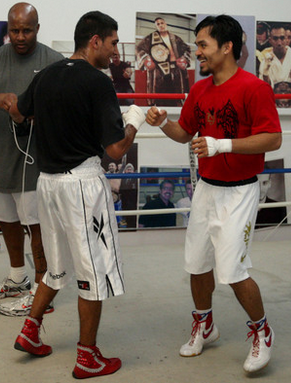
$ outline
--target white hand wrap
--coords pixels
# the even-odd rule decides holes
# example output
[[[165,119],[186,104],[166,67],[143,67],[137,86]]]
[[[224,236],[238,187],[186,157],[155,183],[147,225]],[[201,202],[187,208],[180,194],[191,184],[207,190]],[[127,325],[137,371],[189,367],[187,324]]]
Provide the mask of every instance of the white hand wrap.
[[[164,121],[161,123],[159,127],[162,129],[167,123],[168,121],[167,116]]]
[[[217,152],[220,153],[232,152],[232,140],[230,139],[215,139],[212,137],[210,137],[206,136],[205,138],[207,143],[208,151],[208,157],[214,156]]]
[[[140,107],[139,107],[135,105],[131,105],[128,110],[128,111],[123,113],[122,116],[124,124],[125,127],[127,124],[131,124],[132,125],[138,130],[143,123],[145,122],[145,115]]]
[[[160,125],[160,127],[159,125],[160,129],[164,129],[163,128],[167,123],[168,121],[167,116]],[[157,107],[157,108],[159,112],[160,113],[161,113],[161,109]]]

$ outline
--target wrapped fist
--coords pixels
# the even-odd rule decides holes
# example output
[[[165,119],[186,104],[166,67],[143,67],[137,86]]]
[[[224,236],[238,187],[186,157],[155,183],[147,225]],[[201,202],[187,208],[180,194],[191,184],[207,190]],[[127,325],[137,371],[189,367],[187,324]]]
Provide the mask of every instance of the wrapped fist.
[[[122,116],[125,127],[128,124],[130,124],[134,126],[137,131],[140,127],[145,121],[145,115],[140,107],[139,107],[135,105],[131,105],[128,110],[128,111],[123,113]]]

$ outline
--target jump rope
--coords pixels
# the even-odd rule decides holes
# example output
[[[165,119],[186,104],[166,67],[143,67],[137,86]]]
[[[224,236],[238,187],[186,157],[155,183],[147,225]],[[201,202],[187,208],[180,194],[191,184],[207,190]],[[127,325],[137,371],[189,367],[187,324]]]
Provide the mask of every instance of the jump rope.
[[[23,199],[22,204],[23,212],[25,219],[26,222],[28,222],[28,217],[26,208],[24,202],[25,194],[25,186],[26,170],[26,166],[29,165],[33,165],[35,161],[33,157],[29,154],[29,152],[31,141],[33,130],[33,119],[26,123],[29,130],[27,142],[25,151],[24,149],[23,151],[19,144],[17,135],[18,125],[11,118],[10,123],[15,143],[17,148],[24,156],[23,169],[22,173],[21,196],[20,198]],[[32,242],[32,234],[30,229],[30,225],[28,223],[24,226],[26,226],[28,231],[30,240],[30,245]]]

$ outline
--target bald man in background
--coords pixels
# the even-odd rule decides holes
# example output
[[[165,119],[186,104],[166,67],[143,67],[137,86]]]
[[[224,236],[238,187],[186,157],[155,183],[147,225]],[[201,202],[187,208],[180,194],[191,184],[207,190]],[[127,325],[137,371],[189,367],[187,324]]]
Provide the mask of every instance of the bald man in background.
[[[8,14],[8,32],[10,39],[10,43],[0,47],[0,108],[0,137],[0,225],[9,255],[10,261],[10,272],[0,285],[0,301],[7,297],[22,297],[9,303],[5,302],[0,305],[0,313],[10,316],[20,316],[29,314],[36,289],[46,269],[46,261],[43,249],[37,211],[36,198],[36,183],[39,173],[37,165],[34,136],[32,136],[30,144],[27,136],[17,138],[18,144],[23,153],[17,147],[5,102],[7,92],[19,95],[26,89],[36,74],[47,65],[63,59],[62,55],[37,41],[37,36],[39,29],[38,14],[36,9],[30,4],[21,2],[12,6]],[[30,237],[31,246],[35,268],[35,283],[32,289],[25,267],[24,250],[25,227]],[[53,312],[53,306],[51,305],[47,308],[47,312]],[[29,153],[28,158],[25,153]]]

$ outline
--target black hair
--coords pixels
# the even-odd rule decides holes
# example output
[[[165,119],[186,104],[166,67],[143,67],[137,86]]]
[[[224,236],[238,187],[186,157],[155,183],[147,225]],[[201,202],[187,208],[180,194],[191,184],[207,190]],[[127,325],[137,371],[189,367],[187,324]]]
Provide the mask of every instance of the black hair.
[[[160,190],[162,190],[164,186],[165,183],[168,183],[172,185],[174,190],[175,186],[175,185],[173,181],[169,179],[166,179],[162,181],[160,185]]]
[[[283,28],[284,30],[288,29],[286,27],[286,23],[275,22],[273,23],[272,23],[270,28],[270,32],[275,29],[279,29]]]
[[[104,42],[105,37],[111,36],[113,31],[118,31],[118,24],[114,19],[107,15],[99,11],[92,11],[83,15],[78,22],[76,26],[74,35],[75,47],[75,52],[81,48],[85,48],[90,40],[94,35],[98,35]]]
[[[157,17],[154,19],[154,23],[155,22],[160,19],[165,21],[166,20],[162,17]]]
[[[196,36],[201,29],[209,27],[209,33],[212,38],[216,39],[219,47],[220,49],[224,43],[231,41],[233,44],[233,53],[235,60],[239,59],[241,54],[242,44],[243,31],[241,26],[239,22],[232,17],[227,15],[220,15],[218,16],[209,16],[204,19],[196,26],[195,31]]]

